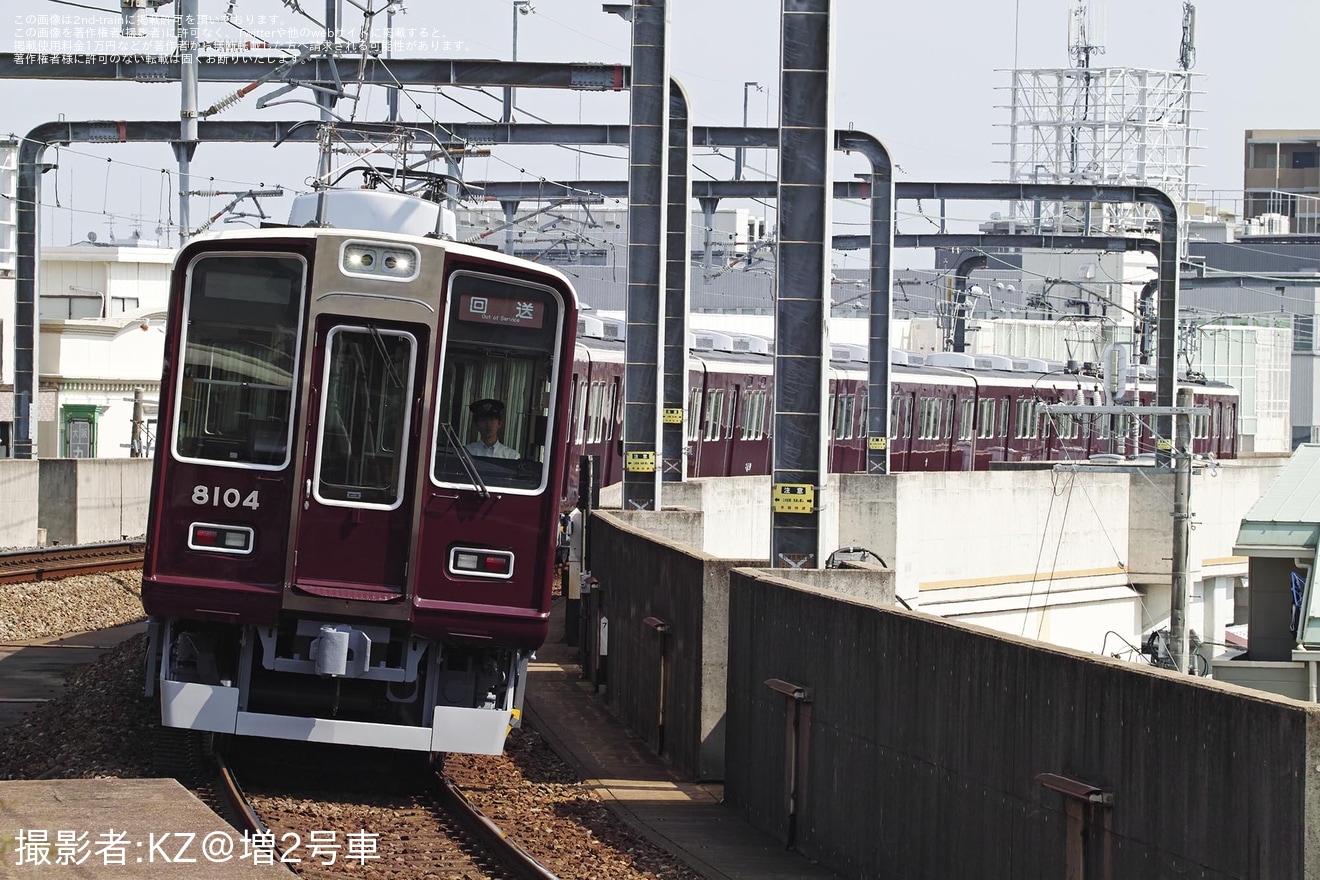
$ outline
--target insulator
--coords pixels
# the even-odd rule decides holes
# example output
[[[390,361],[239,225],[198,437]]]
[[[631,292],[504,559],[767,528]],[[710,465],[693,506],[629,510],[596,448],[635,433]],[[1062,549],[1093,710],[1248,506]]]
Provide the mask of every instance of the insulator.
[[[231,107],[239,101],[242,97],[240,93],[236,91],[217,102],[201,114],[206,117],[216,115]]]

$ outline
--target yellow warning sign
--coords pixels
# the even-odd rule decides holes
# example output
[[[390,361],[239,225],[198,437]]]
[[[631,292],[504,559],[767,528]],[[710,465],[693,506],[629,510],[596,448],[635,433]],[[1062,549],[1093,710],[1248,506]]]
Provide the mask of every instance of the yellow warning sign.
[[[662,419],[664,424],[681,424],[683,419],[683,412],[682,408],[667,408],[663,409]]]
[[[656,454],[653,450],[643,452],[626,452],[625,467],[627,472],[656,472]]]
[[[1173,447],[1172,441],[1167,439],[1158,439],[1156,445],[1158,451],[1172,451]]]
[[[778,513],[812,513],[814,509],[814,487],[809,484],[774,484],[772,492],[772,511]]]
[[[887,447],[887,436],[868,436],[868,449],[878,451],[884,451]]]

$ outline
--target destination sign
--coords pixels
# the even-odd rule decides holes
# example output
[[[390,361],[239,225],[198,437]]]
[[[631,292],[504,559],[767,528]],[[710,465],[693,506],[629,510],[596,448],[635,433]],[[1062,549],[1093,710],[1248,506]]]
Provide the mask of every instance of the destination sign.
[[[528,328],[542,328],[545,317],[545,304],[532,299],[486,295],[460,294],[458,318],[464,321]]]

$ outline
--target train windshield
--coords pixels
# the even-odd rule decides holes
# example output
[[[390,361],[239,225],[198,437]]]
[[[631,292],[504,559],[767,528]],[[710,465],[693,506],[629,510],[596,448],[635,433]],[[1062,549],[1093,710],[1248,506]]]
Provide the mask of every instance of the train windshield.
[[[289,459],[289,441],[305,264],[296,256],[227,253],[200,257],[190,267],[185,302],[185,324],[176,411],[175,454],[181,458],[225,464],[273,468],[285,467]]]
[[[539,490],[545,486],[549,425],[553,424],[551,405],[562,313],[560,301],[551,289],[510,282],[507,278],[457,272],[452,280],[441,379],[432,477],[438,484],[473,484],[470,467],[488,488]]]
[[[323,377],[316,485],[317,498],[323,503],[395,508],[403,498],[402,478],[407,454],[416,348],[416,340],[410,333],[366,327],[337,327],[330,331]]]

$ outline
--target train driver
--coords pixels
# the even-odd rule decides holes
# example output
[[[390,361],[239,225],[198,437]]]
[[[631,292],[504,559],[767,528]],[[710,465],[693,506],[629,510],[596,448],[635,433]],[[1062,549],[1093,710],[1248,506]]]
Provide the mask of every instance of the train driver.
[[[472,402],[469,406],[479,438],[467,444],[465,448],[472,456],[508,459],[520,459],[520,455],[515,449],[502,443],[498,438],[502,425],[504,409],[504,402],[493,398],[485,398]]]

